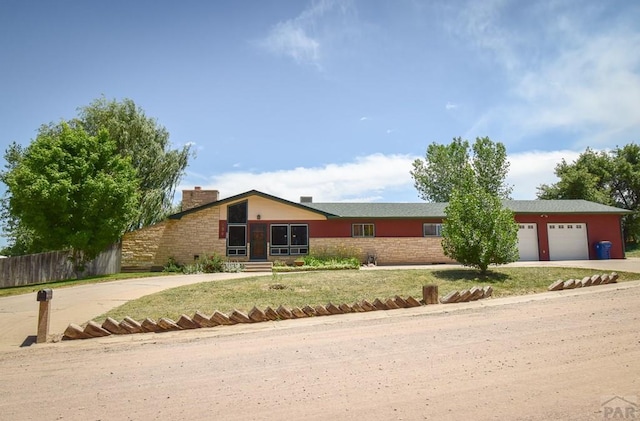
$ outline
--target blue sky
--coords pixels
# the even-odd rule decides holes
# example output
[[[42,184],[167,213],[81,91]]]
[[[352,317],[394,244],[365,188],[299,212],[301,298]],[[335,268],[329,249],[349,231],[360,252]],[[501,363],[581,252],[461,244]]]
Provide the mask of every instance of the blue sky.
[[[534,199],[538,184],[554,182],[553,167],[563,158],[571,161],[587,147],[606,149],[640,140],[640,2],[624,0],[478,1],[359,0],[331,1],[270,0],[252,1],[111,1],[107,2],[3,0],[0,4],[0,149],[15,141],[27,146],[41,124],[75,117],[76,109],[103,95],[109,99],[130,98],[168,129],[175,146],[192,143],[197,152],[179,188],[201,187],[219,189],[223,198],[255,188],[291,200],[310,194],[317,201],[420,201],[409,173],[413,159],[423,156],[430,142],[447,143],[456,135],[471,140],[481,135],[506,144],[511,162],[510,181],[515,199]]]

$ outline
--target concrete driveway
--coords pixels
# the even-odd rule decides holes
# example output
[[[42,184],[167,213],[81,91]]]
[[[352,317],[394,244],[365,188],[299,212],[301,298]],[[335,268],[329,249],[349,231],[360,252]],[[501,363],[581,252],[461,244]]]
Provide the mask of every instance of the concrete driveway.
[[[51,311],[50,334],[63,333],[70,323],[82,323],[106,312],[126,302],[160,291],[180,286],[209,281],[239,278],[261,274],[231,273],[218,273],[214,274],[180,275],[151,277],[85,285],[54,290]],[[22,345],[29,345],[34,342],[37,331],[37,323],[39,304],[36,300],[36,293],[27,294],[0,298],[0,350],[4,348],[15,348]]]
[[[220,273],[214,274],[163,276],[118,281],[58,289],[53,292],[50,333],[62,333],[70,323],[82,323],[102,314],[128,301],[160,291],[180,286],[209,281],[240,278],[259,275],[260,273]],[[0,298],[0,350],[33,344],[37,328],[38,306],[35,293]],[[506,265],[515,267],[536,266],[572,267],[589,268],[599,271],[608,272],[619,271],[640,273],[640,259],[630,259],[548,262],[519,262]],[[448,267],[461,267],[457,265],[426,265],[424,266],[383,266],[364,268],[364,270],[416,269],[440,269]],[[270,277],[270,272],[261,274]]]

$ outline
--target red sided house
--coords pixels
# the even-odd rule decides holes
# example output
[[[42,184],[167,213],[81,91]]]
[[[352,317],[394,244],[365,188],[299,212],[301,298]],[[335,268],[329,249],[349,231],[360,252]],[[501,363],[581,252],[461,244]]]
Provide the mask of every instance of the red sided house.
[[[452,261],[443,254],[440,234],[446,203],[314,203],[310,197],[302,197],[299,204],[254,190],[220,200],[216,190],[196,189],[183,191],[182,211],[157,224],[125,234],[122,241],[122,269],[155,270],[163,267],[171,257],[181,264],[191,263],[201,255],[214,252],[237,261],[292,261],[299,257],[324,248],[345,247],[358,250],[364,263],[370,256],[376,256],[379,265],[408,264],[431,264]],[[624,247],[620,219],[628,211],[583,200],[506,200],[503,204],[513,211],[519,225],[518,244],[521,260],[556,260],[595,259],[599,257],[624,258]],[[596,245],[603,241],[610,242],[609,256],[596,251]]]

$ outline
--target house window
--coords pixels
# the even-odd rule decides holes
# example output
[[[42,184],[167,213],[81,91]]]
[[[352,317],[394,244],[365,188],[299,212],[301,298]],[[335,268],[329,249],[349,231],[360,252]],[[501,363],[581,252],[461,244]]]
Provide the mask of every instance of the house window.
[[[442,234],[442,224],[425,223],[424,225],[423,223],[423,236],[427,237],[431,236],[440,237]]]
[[[227,256],[246,256],[247,254],[247,201],[238,203],[227,206]]]
[[[353,224],[352,227],[352,236],[355,237],[374,237],[374,224]]]
[[[289,245],[289,225],[271,225],[271,246],[283,246],[285,247]]]
[[[273,224],[271,227],[271,247],[270,251],[271,255],[297,255],[308,254],[308,226],[304,224]]]
[[[227,242],[227,256],[247,256],[246,225],[235,224],[233,225],[229,225],[228,229]]]
[[[227,209],[227,219],[229,224],[239,223],[242,224],[247,224],[247,202],[236,203],[238,204],[229,205]]]

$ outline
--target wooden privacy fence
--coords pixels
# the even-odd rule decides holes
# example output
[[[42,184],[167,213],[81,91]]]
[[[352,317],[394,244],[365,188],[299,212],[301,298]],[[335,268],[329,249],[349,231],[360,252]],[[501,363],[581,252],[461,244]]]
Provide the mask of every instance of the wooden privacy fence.
[[[77,274],[72,263],[69,259],[69,251],[50,252],[4,258],[0,259],[0,288],[44,283],[68,279],[76,278]],[[119,273],[121,264],[121,244],[115,244],[103,252],[95,259],[87,263],[82,276],[92,276]]]

